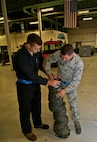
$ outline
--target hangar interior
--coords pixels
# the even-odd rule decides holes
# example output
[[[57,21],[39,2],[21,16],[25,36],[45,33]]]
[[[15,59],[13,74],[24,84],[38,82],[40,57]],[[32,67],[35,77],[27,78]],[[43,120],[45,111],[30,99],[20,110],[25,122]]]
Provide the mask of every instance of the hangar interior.
[[[13,1],[11,0],[6,0],[5,2],[7,14],[7,20],[5,23],[9,22],[8,23],[8,24],[11,41],[9,46],[7,44],[6,35],[5,37],[4,19],[2,19],[3,15],[4,8],[2,7],[2,3],[0,3],[0,18],[1,16],[0,25],[0,52],[2,52],[2,49],[7,48],[8,51],[8,46],[10,50],[9,56],[11,53],[11,55],[19,49],[21,45],[25,42],[27,34],[30,32],[35,32],[39,34],[40,34],[40,29],[41,31],[41,35],[43,42],[50,40],[51,38],[54,40],[60,40],[55,36],[57,32],[61,32],[66,35],[65,38],[66,42],[68,43],[68,42],[72,44],[74,48],[76,48],[78,44],[83,46],[84,45],[90,45],[96,48],[97,48],[97,1],[95,0],[94,1],[90,0],[77,0],[77,27],[75,28],[65,28],[64,25],[64,0],[48,0],[50,1],[44,0],[40,0],[34,1],[30,0],[26,2],[25,0],[21,0],[21,1],[18,0],[13,3]],[[38,10],[41,10],[49,7],[53,7],[53,11],[45,12],[41,12],[41,30],[39,27],[39,24],[29,24],[32,22],[36,22],[39,20],[37,14],[38,16]],[[91,18],[92,16],[92,20],[90,20],[84,21],[83,18]],[[44,50],[44,46],[43,45],[42,50]],[[54,31],[53,33],[52,35],[52,31]]]
[[[73,121],[72,119],[67,97],[64,97],[64,101],[66,102],[67,114],[69,117],[70,136],[66,139],[63,139],[56,137],[53,131],[53,115],[50,111],[48,107],[48,90],[47,86],[41,86],[42,96],[42,118],[43,122],[49,124],[50,128],[46,131],[38,129],[33,128],[33,122],[32,125],[33,133],[35,133],[37,137],[37,142],[46,142],[44,141],[52,142],[56,141],[61,142],[65,141],[70,142],[96,142],[97,140],[97,108],[96,110],[97,104],[97,86],[96,88],[97,80],[97,55],[96,51],[97,45],[97,0],[77,0],[77,12],[82,11],[88,11],[87,13],[77,14],[77,28],[64,28],[64,0],[28,0],[30,1],[22,0],[17,0],[13,2],[13,0],[6,0],[7,16],[8,23],[11,43],[11,54],[17,51],[25,41],[28,34],[33,32],[39,34],[40,32],[39,28],[37,24],[33,25],[30,25],[29,22],[34,22],[38,20],[37,15],[37,10],[50,7],[54,7],[54,11],[45,13],[41,13],[42,21],[42,38],[43,42],[49,41],[50,39],[57,40],[61,40],[58,38],[58,34],[64,34],[65,38],[65,42],[72,44],[75,50],[79,46],[90,46],[95,48],[94,55],[90,55],[89,50],[91,53],[90,48],[85,47],[85,52],[83,48],[81,51],[82,56],[81,57],[84,63],[84,69],[82,79],[80,84],[78,88],[79,100],[79,104],[81,116],[82,133],[78,136],[75,132]],[[1,106],[0,109],[1,114],[0,117],[0,140],[3,142],[26,142],[28,141],[23,135],[21,131],[19,119],[18,105],[17,100],[16,86],[15,84],[17,79],[14,71],[10,66],[9,61],[3,65],[0,59],[0,79],[1,83],[0,88],[0,96],[1,94],[0,101]],[[4,19],[0,21],[0,52],[3,50],[8,53],[8,49],[4,25]],[[2,10],[2,6],[0,2],[0,16],[3,17]],[[82,19],[87,17],[91,17],[94,19],[86,21]],[[56,75],[57,67],[53,67],[52,70]],[[39,72],[40,75],[46,77],[44,73]],[[44,45],[42,49],[44,50]]]

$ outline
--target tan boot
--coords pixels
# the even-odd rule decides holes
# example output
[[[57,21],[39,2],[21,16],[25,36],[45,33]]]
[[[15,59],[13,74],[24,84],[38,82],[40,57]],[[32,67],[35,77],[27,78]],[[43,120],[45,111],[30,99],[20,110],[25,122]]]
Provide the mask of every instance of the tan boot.
[[[24,133],[24,134],[27,138],[28,139],[32,141],[35,141],[37,139],[35,135],[31,132],[29,133]]]
[[[74,122],[75,124],[75,128],[76,134],[80,134],[81,132],[81,126],[79,122],[80,121],[76,121]]]

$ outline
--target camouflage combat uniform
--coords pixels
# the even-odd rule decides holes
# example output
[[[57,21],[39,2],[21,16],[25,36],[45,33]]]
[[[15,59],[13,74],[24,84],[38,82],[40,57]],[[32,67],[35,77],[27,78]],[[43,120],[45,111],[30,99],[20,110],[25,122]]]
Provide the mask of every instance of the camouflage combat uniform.
[[[78,99],[77,88],[81,80],[81,78],[83,71],[83,62],[81,58],[75,53],[74,52],[74,56],[71,60],[67,61],[66,61],[61,58],[61,53],[59,49],[58,51],[57,51],[48,57],[44,60],[43,67],[47,75],[53,74],[52,73],[51,68],[51,64],[57,62],[58,64],[58,70],[57,74],[62,80],[63,81],[65,82],[70,81],[70,84],[68,85],[63,85],[65,86],[61,87],[65,89],[67,93],[66,92],[70,106],[71,112],[72,112],[72,116],[74,121],[79,121],[80,117],[80,115],[78,105]]]

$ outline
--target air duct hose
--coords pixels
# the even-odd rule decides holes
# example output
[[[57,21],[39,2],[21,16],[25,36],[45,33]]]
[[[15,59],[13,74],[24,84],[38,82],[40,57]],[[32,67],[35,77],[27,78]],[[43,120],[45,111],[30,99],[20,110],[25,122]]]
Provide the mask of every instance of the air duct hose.
[[[53,113],[54,123],[54,127],[53,129],[56,135],[57,136],[61,138],[67,138],[70,134],[70,130],[68,126],[68,118],[66,114],[66,111],[65,102],[63,102],[63,98],[59,99],[61,98],[56,97],[56,95],[61,88],[61,84],[58,88],[55,88],[50,86],[48,87],[49,89],[49,98],[48,96],[49,102],[49,107],[50,111],[54,112]]]

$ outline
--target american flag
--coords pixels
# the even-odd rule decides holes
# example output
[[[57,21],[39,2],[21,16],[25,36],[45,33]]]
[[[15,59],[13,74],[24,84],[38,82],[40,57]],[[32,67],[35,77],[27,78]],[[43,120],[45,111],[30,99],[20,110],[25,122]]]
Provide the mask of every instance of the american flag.
[[[77,0],[64,0],[64,27],[67,28],[76,28],[77,26]]]

